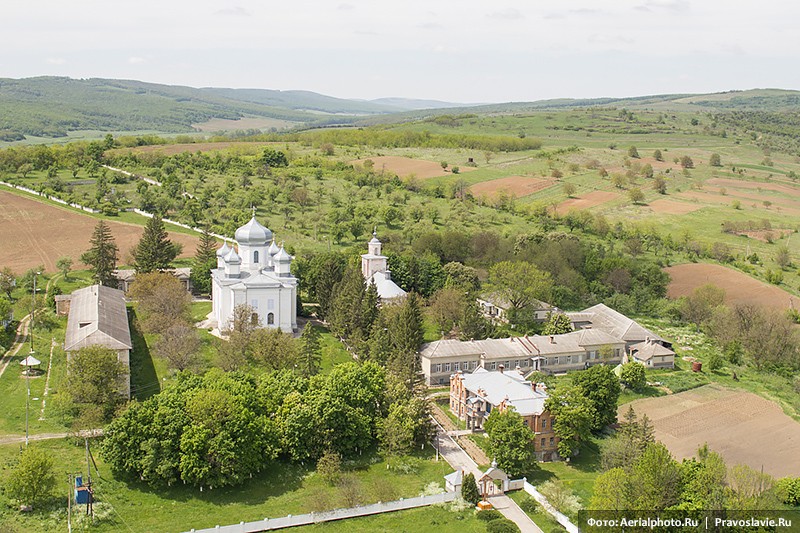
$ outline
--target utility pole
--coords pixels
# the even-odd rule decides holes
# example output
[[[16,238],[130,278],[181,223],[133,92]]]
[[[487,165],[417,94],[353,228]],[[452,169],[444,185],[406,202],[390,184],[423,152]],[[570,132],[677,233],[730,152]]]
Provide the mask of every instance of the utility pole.
[[[68,513],[67,517],[68,527],[68,533],[71,533],[71,505],[73,486],[73,479],[72,474],[69,474],[68,502]]]
[[[41,274],[40,272],[35,272],[33,278],[33,292],[31,312],[29,326],[30,352],[29,357],[33,357],[34,353],[34,326],[36,302],[36,286],[37,276]],[[30,364],[25,366],[27,392],[26,399],[25,444],[27,449],[29,441],[29,413],[30,391]],[[27,362],[30,363],[30,358]]]

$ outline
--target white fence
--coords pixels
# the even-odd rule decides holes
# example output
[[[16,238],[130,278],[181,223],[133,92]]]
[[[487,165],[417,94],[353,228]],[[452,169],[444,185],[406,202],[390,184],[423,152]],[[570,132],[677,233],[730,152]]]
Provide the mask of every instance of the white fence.
[[[23,186],[16,185],[2,181],[0,181],[0,185],[15,189],[34,195],[42,197],[54,202],[91,213],[99,213],[99,210],[83,206],[76,203],[69,203],[64,200],[57,197],[45,194]],[[162,220],[166,223],[181,227],[199,233],[203,233],[202,229],[169,219],[163,218]],[[134,208],[129,211],[132,211],[148,218],[152,218],[154,214]],[[224,240],[232,240],[231,238],[214,233],[209,233],[215,237]]]
[[[57,197],[48,195],[23,186],[16,185],[2,181],[0,181],[0,185],[26,192],[27,193],[42,197],[55,202],[91,213],[99,213],[99,210],[83,206],[76,203],[69,203],[64,200]]]
[[[570,521],[568,517],[556,510],[540,492],[532,485],[525,481],[523,487],[524,490],[530,495],[560,524],[567,529],[568,533],[579,533],[578,527]]]
[[[457,495],[454,491],[447,493],[404,499],[384,503],[380,503],[345,509],[339,509],[317,513],[312,513],[294,516],[290,515],[284,517],[271,519],[267,518],[261,521],[249,522],[242,522],[238,524],[198,530],[192,529],[191,532],[202,533],[249,533],[275,530],[292,527],[371,515],[428,506],[435,504],[450,502],[456,499]]]

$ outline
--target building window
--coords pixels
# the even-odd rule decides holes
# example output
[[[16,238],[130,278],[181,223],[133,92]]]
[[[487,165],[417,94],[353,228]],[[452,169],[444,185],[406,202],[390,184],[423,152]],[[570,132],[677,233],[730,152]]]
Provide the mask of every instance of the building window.
[[[258,300],[256,299],[252,299],[251,302],[251,307],[252,307],[257,310],[259,306],[258,305]]]
[[[259,261],[259,253],[258,251],[254,251],[253,254],[253,259],[254,263],[258,263]]]
[[[552,447],[554,444],[554,437],[550,437],[549,441],[549,445]]]
[[[490,365],[490,370],[496,370],[497,368],[497,362],[491,362]]]
[[[438,373],[441,372],[441,364],[434,364],[433,367],[433,371],[434,373]]]
[[[521,367],[525,368],[526,367],[528,366],[528,361],[529,360],[525,359],[521,361]]]
[[[267,324],[269,325],[273,325],[274,323],[274,313],[268,313],[267,318]]]
[[[267,309],[270,310],[274,310],[275,306],[275,300],[273,299],[268,299],[267,304]]]
[[[475,370],[477,366],[477,362],[475,361],[474,360],[471,364],[471,369]]]
[[[546,429],[547,427],[547,421],[546,419],[542,419],[541,424],[542,430]]]
[[[619,357],[620,355],[620,349],[618,348],[616,349],[615,350],[615,357]]]
[[[524,419],[523,422],[525,427],[529,427],[529,423],[527,419]]]
[[[453,365],[453,371],[458,372],[460,369],[460,363],[458,362],[454,362]]]
[[[451,363],[444,363],[444,371],[446,372],[450,372],[451,370]]]
[[[543,438],[541,440],[541,447],[544,448],[546,444],[546,440],[547,439]]]
[[[258,325],[259,323],[259,318],[257,313],[252,313],[251,316],[251,324],[254,325]]]

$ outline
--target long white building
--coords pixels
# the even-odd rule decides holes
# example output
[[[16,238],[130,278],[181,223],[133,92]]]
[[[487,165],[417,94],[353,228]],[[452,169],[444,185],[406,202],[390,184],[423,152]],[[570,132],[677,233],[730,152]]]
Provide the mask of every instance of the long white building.
[[[236,230],[235,235],[238,250],[226,243],[217,251],[217,268],[212,270],[212,291],[213,313],[220,330],[229,329],[234,308],[239,305],[248,305],[253,308],[252,321],[262,327],[279,328],[287,334],[297,330],[297,280],[291,273],[292,258],[283,248],[276,245],[272,231],[260,224],[254,216],[249,222]]]

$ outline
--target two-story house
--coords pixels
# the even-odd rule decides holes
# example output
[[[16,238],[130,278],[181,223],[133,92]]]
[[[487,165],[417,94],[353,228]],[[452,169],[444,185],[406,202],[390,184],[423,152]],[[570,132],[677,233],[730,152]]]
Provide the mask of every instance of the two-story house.
[[[545,385],[530,382],[525,379],[520,369],[507,371],[501,366],[498,371],[490,371],[478,367],[472,374],[459,371],[453,374],[450,379],[450,409],[460,419],[465,421],[467,428],[475,430],[482,429],[485,421],[493,410],[514,409],[522,418],[524,423],[532,432],[531,437],[534,442],[534,448],[538,461],[549,461],[558,459],[557,447],[558,439],[553,431],[553,417],[543,407],[548,396]]]

